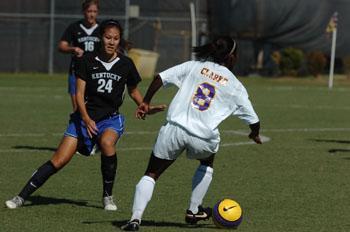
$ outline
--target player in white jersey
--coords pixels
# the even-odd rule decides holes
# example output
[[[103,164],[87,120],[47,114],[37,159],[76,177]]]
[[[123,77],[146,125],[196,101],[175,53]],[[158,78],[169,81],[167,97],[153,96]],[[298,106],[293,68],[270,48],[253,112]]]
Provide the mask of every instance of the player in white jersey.
[[[210,43],[199,47],[193,47],[198,61],[189,61],[166,70],[155,77],[148,90],[142,104],[137,109],[136,116],[143,119],[148,111],[151,99],[161,86],[167,87],[173,85],[179,88],[169,107],[167,117],[167,123],[161,127],[145,174],[136,186],[131,219],[122,229],[132,231],[138,230],[144,210],[152,196],[155,182],[159,177],[177,158],[185,149],[189,159],[199,159],[200,163],[192,179],[192,191],[189,208],[186,212],[185,219],[187,223],[194,224],[201,220],[208,220],[211,215],[211,209],[202,207],[202,202],[212,180],[214,158],[219,148],[220,136],[218,129],[219,124],[230,115],[235,115],[248,124],[251,130],[249,137],[257,143],[262,144],[259,135],[260,124],[259,119],[252,106],[245,88],[230,70],[233,66],[237,57],[237,44],[231,37],[222,36]]]

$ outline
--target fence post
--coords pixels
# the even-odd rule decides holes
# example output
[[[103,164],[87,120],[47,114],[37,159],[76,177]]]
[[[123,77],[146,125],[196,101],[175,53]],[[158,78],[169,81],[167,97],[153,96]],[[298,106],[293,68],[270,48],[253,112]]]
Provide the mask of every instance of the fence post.
[[[125,0],[125,17],[124,32],[124,37],[127,41],[129,38],[129,21],[130,5],[130,0]]]
[[[191,21],[192,40],[191,46],[193,47],[197,45],[197,36],[196,23],[195,6],[193,2],[191,2],[190,5]],[[192,51],[191,56],[191,57],[193,61],[195,57],[194,56],[194,55]]]
[[[48,57],[49,55],[48,64],[48,71],[49,75],[52,75],[53,73],[53,63],[54,55],[53,57],[54,49],[54,40],[55,22],[55,0],[51,0],[50,3],[50,20],[49,39],[49,52]]]

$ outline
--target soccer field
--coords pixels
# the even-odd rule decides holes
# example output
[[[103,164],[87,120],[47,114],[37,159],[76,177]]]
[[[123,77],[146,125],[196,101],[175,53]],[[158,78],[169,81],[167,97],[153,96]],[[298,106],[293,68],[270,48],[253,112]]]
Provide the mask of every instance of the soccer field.
[[[346,232],[350,230],[350,82],[340,78],[336,79],[333,90],[328,90],[326,79],[316,80],[309,78],[299,79],[241,78],[249,93],[252,102],[261,120],[264,145],[253,144],[247,139],[248,127],[236,118],[229,118],[220,126],[222,142],[214,164],[214,177],[203,206],[212,206],[221,198],[232,198],[239,202],[243,210],[243,222],[237,230],[243,232],[321,232]],[[134,119],[135,103],[127,96],[121,110],[126,116],[126,132],[117,145],[118,162],[117,181],[114,187],[114,194],[118,208],[117,212],[107,212],[102,209],[101,192],[100,156],[84,157],[76,155],[66,167],[54,176],[28,200],[23,208],[12,210],[0,207],[0,232],[31,231],[119,231],[119,227],[130,217],[135,186],[145,170],[151,149],[159,129],[165,120],[165,112],[149,117],[145,121]],[[0,120],[1,124],[0,139],[0,198],[1,204],[18,193],[36,168],[49,159],[56,148],[66,127],[71,108],[65,75],[17,74],[0,74]],[[165,172],[156,185],[153,198],[145,211],[141,231],[223,231],[216,228],[211,220],[199,223],[198,227],[187,227],[184,221],[184,213],[188,206],[191,189],[191,178],[199,162],[187,160],[184,155]],[[161,90],[155,97],[153,103],[169,103],[175,92],[175,87],[170,91]],[[139,87],[144,94],[150,80],[144,80]]]

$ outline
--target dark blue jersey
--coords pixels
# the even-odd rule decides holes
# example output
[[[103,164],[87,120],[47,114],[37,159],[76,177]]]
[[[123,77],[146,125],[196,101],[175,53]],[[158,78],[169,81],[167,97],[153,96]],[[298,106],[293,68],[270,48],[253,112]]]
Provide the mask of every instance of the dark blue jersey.
[[[100,59],[97,52],[94,54],[87,54],[77,61],[77,63],[75,71],[76,77],[80,78],[86,82],[85,96],[86,102],[86,107],[89,115],[94,121],[98,121],[118,111],[123,102],[124,96],[125,86],[132,87],[136,87],[141,80],[141,78],[132,60],[124,55],[119,54],[115,59],[110,62],[105,62]]]
[[[61,38],[61,41],[66,41],[71,45],[75,47],[78,47],[84,50],[84,54],[91,53],[95,52],[99,50],[101,45],[101,39],[99,33],[99,29],[98,24],[96,24],[92,27],[88,28],[83,24],[83,20],[79,20],[69,25],[67,29],[64,32]],[[76,61],[76,57],[72,55],[72,59],[70,67],[70,73],[73,73],[74,67]]]

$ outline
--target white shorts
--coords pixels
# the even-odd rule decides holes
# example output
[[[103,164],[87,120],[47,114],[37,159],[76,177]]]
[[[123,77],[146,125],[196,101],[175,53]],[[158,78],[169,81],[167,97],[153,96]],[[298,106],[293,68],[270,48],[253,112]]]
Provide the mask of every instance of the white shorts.
[[[204,139],[194,136],[190,134],[185,130],[179,126],[178,126],[169,122],[162,126],[160,130],[155,144],[153,150],[154,155],[159,158],[169,160],[174,160],[178,158],[181,153],[185,150],[189,159],[203,159],[207,158],[218,151],[219,147],[220,137],[213,139]]]

